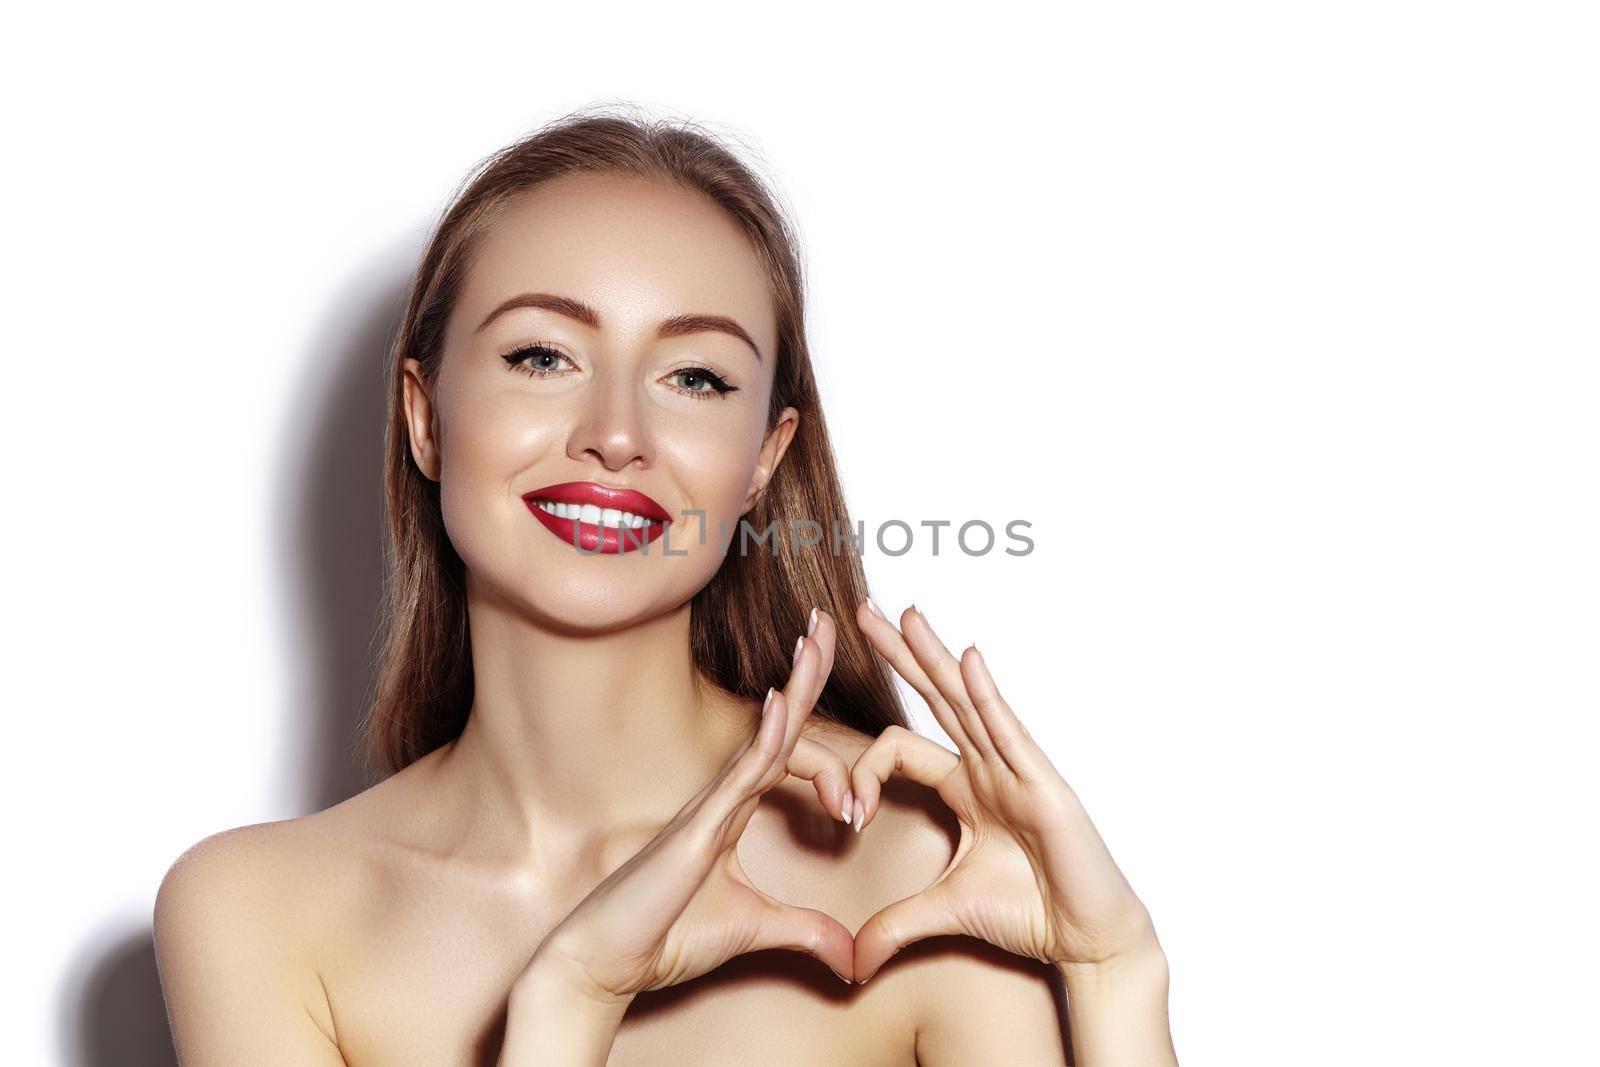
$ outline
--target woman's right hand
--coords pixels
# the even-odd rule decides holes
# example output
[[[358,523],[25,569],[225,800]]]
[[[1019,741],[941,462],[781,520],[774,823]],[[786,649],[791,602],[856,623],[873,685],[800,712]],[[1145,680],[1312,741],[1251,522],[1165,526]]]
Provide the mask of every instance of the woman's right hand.
[[[786,688],[769,692],[755,736],[636,854],[606,878],[546,936],[524,974],[559,975],[602,1004],[624,1006],[638,993],[680,983],[708,972],[738,954],[773,948],[797,950],[817,957],[847,981],[853,981],[853,936],[841,923],[820,911],[787,905],[756,888],[745,875],[735,853],[737,842],[764,794],[791,773],[813,780],[825,807],[847,820],[848,767],[836,753],[800,733],[831,669],[835,634],[832,619],[818,610],[809,636],[802,637]]]

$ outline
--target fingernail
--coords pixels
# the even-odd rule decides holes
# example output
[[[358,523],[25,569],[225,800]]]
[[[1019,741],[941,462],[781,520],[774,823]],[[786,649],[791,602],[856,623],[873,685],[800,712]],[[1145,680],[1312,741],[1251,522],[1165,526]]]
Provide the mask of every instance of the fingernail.
[[[851,818],[853,795],[848,789],[843,799],[841,821],[849,825]]]
[[[817,608],[813,607],[810,613],[806,633],[807,637],[813,635],[817,624],[818,618]]]
[[[864,808],[859,798],[854,798],[853,803],[853,810],[854,814],[853,823],[854,832],[859,833],[862,827],[862,823],[864,816]]]
[[[764,702],[762,710],[763,716],[770,709],[775,695],[775,688],[769,686],[769,689]]]
[[[797,663],[804,644],[804,637],[798,637],[792,659],[792,666]]]
[[[887,622],[887,617],[884,613],[878,606],[873,599],[869,597],[867,603],[870,611],[879,618]]]

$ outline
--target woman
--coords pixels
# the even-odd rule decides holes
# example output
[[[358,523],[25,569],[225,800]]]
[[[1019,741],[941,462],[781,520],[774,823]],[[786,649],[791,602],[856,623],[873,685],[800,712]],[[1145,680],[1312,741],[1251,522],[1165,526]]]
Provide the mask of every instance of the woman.
[[[302,818],[229,830],[194,845],[169,870],[156,900],[156,948],[175,1041],[183,1064],[1062,1063],[1069,1046],[1080,1064],[1175,1063],[1166,1023],[1166,964],[1149,919],[1070,790],[1000,697],[975,647],[954,658],[915,608],[892,623],[871,605],[850,539],[804,550],[744,536],[801,520],[849,529],[807,354],[797,249],[768,191],[730,152],[693,127],[578,113],[487,159],[441,220],[419,269],[393,353],[387,460],[390,630],[365,740],[391,776],[342,804]],[[957,752],[910,732],[885,663],[926,699]]]

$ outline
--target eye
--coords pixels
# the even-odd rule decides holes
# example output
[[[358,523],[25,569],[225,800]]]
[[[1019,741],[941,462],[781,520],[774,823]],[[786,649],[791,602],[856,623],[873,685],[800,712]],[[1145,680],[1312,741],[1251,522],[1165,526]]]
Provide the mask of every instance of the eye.
[[[738,388],[730,384],[723,378],[708,368],[696,366],[690,366],[673,371],[664,380],[670,382],[680,391],[696,397],[708,399],[734,391]]]
[[[510,367],[534,376],[546,376],[561,373],[563,363],[577,370],[576,364],[567,356],[553,347],[542,342],[535,342],[518,348],[501,356]]]

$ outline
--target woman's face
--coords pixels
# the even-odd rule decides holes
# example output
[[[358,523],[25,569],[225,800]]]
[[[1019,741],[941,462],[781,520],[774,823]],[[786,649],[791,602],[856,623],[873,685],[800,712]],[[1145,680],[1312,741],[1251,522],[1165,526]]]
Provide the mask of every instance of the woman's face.
[[[588,631],[626,624],[682,605],[712,578],[740,521],[770,478],[794,431],[798,415],[789,407],[769,433],[767,418],[776,354],[775,312],[757,254],[730,217],[703,194],[632,177],[583,175],[543,183],[506,208],[489,229],[447,326],[444,355],[432,390],[425,389],[416,360],[406,360],[405,403],[413,454],[424,473],[439,481],[447,534],[476,583],[550,625]]]

